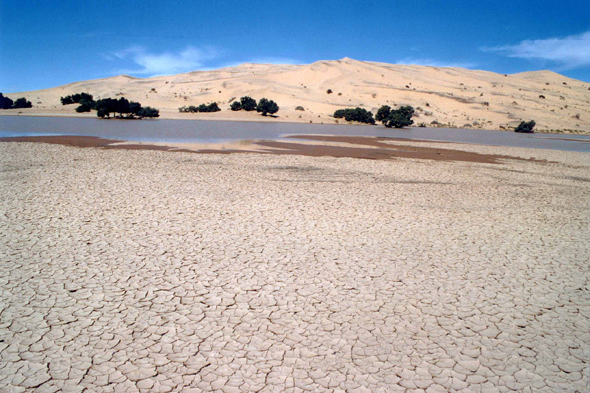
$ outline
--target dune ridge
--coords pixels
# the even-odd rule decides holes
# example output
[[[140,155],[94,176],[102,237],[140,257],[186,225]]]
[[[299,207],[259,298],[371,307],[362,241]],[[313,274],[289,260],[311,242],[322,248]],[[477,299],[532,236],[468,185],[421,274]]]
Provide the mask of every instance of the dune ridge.
[[[122,96],[160,109],[162,118],[276,121],[334,124],[338,121],[331,116],[336,109],[359,106],[375,113],[381,105],[411,105],[417,108],[416,124],[424,123],[428,126],[442,125],[463,128],[510,129],[523,120],[536,120],[538,131],[557,130],[570,133],[590,134],[590,84],[549,71],[535,71],[506,75],[480,70],[412,65],[401,65],[356,60],[345,58],[340,60],[320,61],[305,65],[246,64],[209,71],[195,71],[176,75],[147,78],[138,78],[125,75],[78,82],[43,90],[4,94],[13,99],[24,96],[34,104],[32,109],[0,111],[4,114],[75,116],[95,116],[95,114],[78,114],[74,111],[77,104],[62,106],[59,100],[61,96],[87,91],[97,98]],[[275,100],[281,106],[277,118],[265,118],[255,113],[229,111],[231,101],[247,94],[257,99],[264,97]],[[223,110],[217,113],[187,114],[177,112],[180,106],[217,102]],[[300,105],[305,111],[295,110]]]

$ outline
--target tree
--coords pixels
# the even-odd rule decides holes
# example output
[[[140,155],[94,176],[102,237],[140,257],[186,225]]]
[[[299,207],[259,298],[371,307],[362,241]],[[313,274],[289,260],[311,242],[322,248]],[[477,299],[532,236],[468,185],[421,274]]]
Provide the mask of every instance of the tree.
[[[359,107],[352,109],[350,108],[346,109],[342,109],[335,111],[333,116],[336,118],[343,118],[347,121],[355,121],[368,124],[375,124],[375,121],[371,112]]]
[[[13,108],[17,109],[22,108],[32,108],[32,104],[29,100],[28,102],[23,96],[22,98],[18,98],[14,103]]]
[[[414,113],[414,108],[410,106],[403,106],[396,110],[390,110],[390,106],[382,106],[378,112],[378,117],[385,126],[389,128],[393,127],[397,128],[401,128],[412,125],[413,123],[412,117]]]
[[[520,133],[534,133],[533,128],[534,128],[536,124],[534,120],[529,121],[531,122],[527,122],[523,121],[519,124],[515,130],[515,132]]]
[[[252,111],[256,110],[257,106],[257,105],[256,101],[252,98],[248,96],[244,96],[243,98],[242,96],[240,100],[241,104],[241,108],[246,111]]]
[[[375,120],[380,122],[384,120],[384,119],[388,117],[391,111],[391,107],[387,105],[383,105],[378,111],[376,115],[375,116]]]
[[[256,108],[256,112],[261,112],[264,117],[268,114],[273,114],[279,111],[279,107],[275,102],[271,100],[267,100],[266,98],[262,98],[259,102]]]
[[[74,110],[79,113],[86,112],[90,112],[92,108],[87,104],[86,103],[82,103]]]
[[[4,97],[1,92],[0,95],[0,109],[11,109],[13,106],[13,100],[7,97]]]
[[[150,118],[154,118],[159,117],[159,110],[148,106],[149,107],[143,107],[139,110],[138,115],[141,118],[145,117]]]
[[[241,103],[237,101],[233,101],[230,107],[230,109],[233,111],[238,111],[242,109]]]

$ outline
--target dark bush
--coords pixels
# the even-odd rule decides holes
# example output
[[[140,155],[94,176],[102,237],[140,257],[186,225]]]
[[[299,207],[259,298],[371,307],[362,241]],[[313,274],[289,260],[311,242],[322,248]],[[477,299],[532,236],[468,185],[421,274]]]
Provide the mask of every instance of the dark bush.
[[[243,96],[245,97],[241,97],[240,101],[241,105],[241,108],[246,111],[253,111],[257,109],[257,105],[256,101],[252,98],[248,96]]]
[[[63,97],[60,98],[62,105],[66,105],[74,103],[82,103],[82,101],[87,101],[87,102],[91,101],[94,102],[93,100],[93,96],[90,94],[82,92],[83,93],[77,93],[73,95],[70,95]]]
[[[375,120],[378,121],[382,121],[389,116],[389,115],[391,111],[391,107],[387,105],[383,105],[378,111],[376,115],[375,116]]]
[[[230,107],[230,109],[233,111],[238,111],[242,109],[241,103],[237,101],[233,101]]]
[[[305,109],[301,106],[297,106],[295,109],[295,110],[300,111],[304,111]]]
[[[279,111],[279,107],[274,101],[266,99],[267,98],[261,98],[256,108],[256,111],[262,113],[263,116],[266,116],[268,114],[273,114]]]
[[[515,132],[520,133],[534,133],[533,128],[534,128],[536,124],[534,120],[529,121],[531,122],[527,122],[523,121],[516,127]]]
[[[379,121],[380,121],[387,127],[403,128],[403,127],[412,125],[413,123],[412,117],[414,113],[414,108],[410,106],[403,106],[396,110],[392,110],[389,106],[383,105],[379,110],[377,116]]]
[[[10,109],[12,108],[14,103],[13,100],[7,97],[3,96],[2,92],[1,94],[0,92],[0,109]]]
[[[143,107],[139,110],[138,115],[141,118],[145,118],[143,117],[150,118],[154,118],[159,117],[159,110],[148,106],[147,107]]]
[[[80,104],[76,109],[75,108],[76,112],[81,113],[86,112],[90,112],[92,108],[86,104]]]
[[[191,113],[202,112],[214,112],[221,111],[221,110],[217,104],[218,103],[213,103],[208,105],[202,104],[197,107],[192,105],[187,107],[185,106],[179,108],[179,112]]]
[[[375,124],[375,120],[372,113],[362,108],[358,107],[353,109],[342,109],[335,111],[333,116],[336,118],[343,118],[347,121],[355,121],[368,124]]]
[[[326,92],[328,93],[326,94],[331,94],[334,92],[330,89],[329,88]]]
[[[22,98],[19,98],[14,102],[13,107],[14,109],[27,108],[32,108],[32,104],[29,100],[28,102],[24,97],[20,97]]]
[[[114,117],[119,112],[119,118],[124,119],[131,119],[147,117],[159,117],[159,110],[149,107],[142,107],[140,103],[126,100],[128,99],[122,97],[119,99],[106,98],[97,101],[95,107],[97,111],[97,116],[103,118],[105,117],[110,118],[112,113]]]

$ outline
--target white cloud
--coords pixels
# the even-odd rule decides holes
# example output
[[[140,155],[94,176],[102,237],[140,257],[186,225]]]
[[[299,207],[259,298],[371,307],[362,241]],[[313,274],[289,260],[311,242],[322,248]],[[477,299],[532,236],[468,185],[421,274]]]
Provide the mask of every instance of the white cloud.
[[[395,64],[406,65],[417,65],[437,67],[451,67],[468,68],[472,68],[476,66],[476,63],[464,62],[450,62],[431,59],[425,58],[405,58],[399,60],[395,62]]]
[[[128,48],[122,51],[112,53],[110,59],[118,59],[131,61],[140,68],[119,70],[119,73],[138,74],[142,74],[151,76],[175,74],[185,72],[193,71],[201,68],[206,61],[216,58],[219,52],[212,48],[201,49],[189,46],[183,50],[178,52],[151,53],[142,47],[134,47]],[[105,57],[110,58],[107,54]]]
[[[488,47],[480,48],[484,51],[500,53],[512,58],[536,59],[547,60],[559,63],[565,68],[568,69],[590,65],[590,31],[577,35],[573,35],[562,38],[554,38],[535,40],[525,40],[515,45],[510,45],[487,48]]]

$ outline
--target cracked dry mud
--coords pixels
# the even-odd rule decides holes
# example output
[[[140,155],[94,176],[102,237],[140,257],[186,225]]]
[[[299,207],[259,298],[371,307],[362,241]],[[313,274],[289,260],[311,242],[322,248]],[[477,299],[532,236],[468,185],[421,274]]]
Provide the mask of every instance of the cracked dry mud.
[[[546,163],[503,160],[499,165],[398,159],[389,161],[258,155],[219,155],[90,149],[22,143],[0,143],[0,391],[70,392],[272,392],[336,391],[345,392],[587,392],[590,342],[589,315],[590,162],[585,154],[542,151],[533,154],[560,163]],[[522,150],[495,149],[519,154]]]

